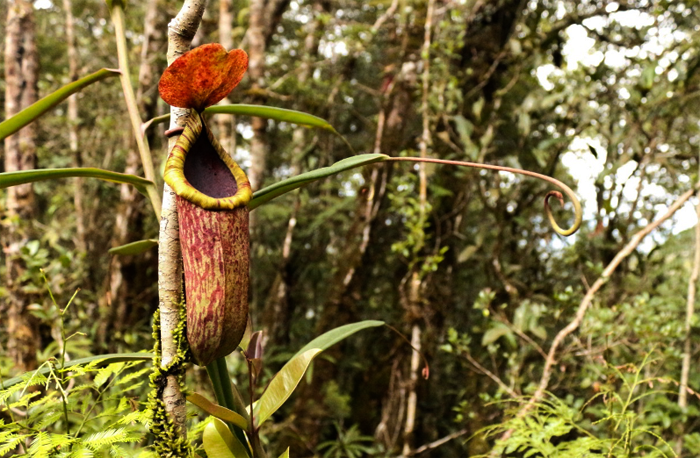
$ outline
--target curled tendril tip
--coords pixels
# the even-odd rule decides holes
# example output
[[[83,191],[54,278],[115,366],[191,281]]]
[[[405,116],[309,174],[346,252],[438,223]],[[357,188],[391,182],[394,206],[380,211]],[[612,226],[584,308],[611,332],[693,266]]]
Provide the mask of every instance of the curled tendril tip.
[[[567,229],[561,228],[557,223],[552,212],[549,202],[549,197],[556,197],[562,206],[564,205],[563,193],[556,191],[549,191],[545,197],[544,203],[547,216],[550,223],[554,231],[563,236],[569,236],[576,232],[581,226],[583,214],[581,204],[572,189],[562,182],[549,176],[526,170],[494,165],[460,161],[447,160],[428,158],[404,157],[391,157],[387,161],[422,162],[452,165],[473,168],[485,169],[495,171],[503,171],[528,176],[542,180],[552,184],[560,188],[573,203],[575,216],[574,223]]]

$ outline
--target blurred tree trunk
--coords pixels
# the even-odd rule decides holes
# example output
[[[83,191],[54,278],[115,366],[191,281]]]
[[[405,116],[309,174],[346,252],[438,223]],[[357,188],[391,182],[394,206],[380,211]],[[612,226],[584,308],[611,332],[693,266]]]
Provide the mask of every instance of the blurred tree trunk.
[[[37,359],[36,355],[39,336],[36,322],[27,309],[31,299],[22,291],[22,286],[19,280],[25,268],[19,252],[26,240],[35,211],[35,204],[33,188],[31,184],[7,188],[6,211],[10,221],[3,237],[6,267],[6,283],[8,298],[7,328],[9,353],[16,367],[20,372],[37,368]],[[38,97],[37,83],[38,77],[38,54],[35,39],[35,26],[33,6],[30,0],[9,0],[5,41],[5,117],[9,118],[36,101]],[[36,168],[36,125],[32,123],[4,140],[5,149],[4,166],[6,172],[25,170]]]
[[[71,0],[63,0],[63,7],[66,17],[66,33],[67,49],[69,69],[69,78],[71,82],[75,81],[79,78],[78,59],[74,29],[74,19]],[[73,198],[75,210],[76,228],[76,248],[83,253],[87,252],[88,248],[86,235],[85,214],[83,200],[83,178],[74,178],[74,191]],[[77,93],[68,98],[68,108],[69,144],[70,150],[73,156],[73,167],[82,167],[82,155],[79,148],[79,121]]]
[[[233,48],[232,27],[234,19],[232,8],[232,0],[219,0],[219,7],[218,30],[219,42],[228,52]],[[218,128],[218,139],[223,148],[231,155],[235,155],[235,137],[236,133],[234,128],[235,124],[235,117],[226,115],[221,115],[216,118],[216,124]],[[218,104],[227,105],[232,102],[226,97]]]
[[[343,237],[346,242],[345,248],[337,258],[340,262],[330,284],[328,293],[316,326],[316,335],[352,321],[357,295],[353,293],[362,281],[356,273],[363,271],[363,259],[375,233],[373,229],[383,201],[391,173],[391,164],[374,165],[367,173],[365,180],[367,184],[367,192],[359,193],[353,221],[350,227]],[[412,106],[416,80],[416,65],[412,62],[405,62],[397,74],[386,75],[388,83],[382,86],[382,106],[379,114],[373,152],[391,155],[395,155],[402,151],[412,139],[404,135],[406,127],[412,120],[415,114]],[[321,426],[328,412],[323,410],[323,387],[336,376],[336,365],[319,360],[312,383],[304,387],[304,393],[299,396],[300,401],[295,405],[295,415],[303,425],[299,429],[310,432],[311,436],[304,438],[307,444],[317,444],[320,439]],[[337,348],[331,348],[326,352],[330,355],[340,357]]]
[[[248,72],[252,81],[251,93],[253,94],[251,103],[263,105],[267,99],[263,95],[265,63],[264,56],[266,47],[265,42],[265,0],[251,0],[250,5],[249,27],[246,36],[248,43],[249,67]],[[251,164],[248,176],[253,191],[260,189],[263,181],[267,158],[268,146],[266,132],[267,120],[253,116],[252,121],[253,137],[250,144]],[[255,228],[252,219],[250,228]]]
[[[290,279],[289,271],[291,256],[291,247],[297,220],[297,213],[300,205],[299,194],[296,194],[295,201],[287,226],[282,249],[282,256],[271,288],[264,307],[262,323],[267,339],[267,343],[274,346],[285,345],[289,343],[289,333],[293,308],[289,301]],[[316,0],[313,5],[313,9],[316,16],[314,20],[310,21],[305,28],[306,34],[304,45],[305,54],[302,58],[301,68],[297,79],[299,88],[304,88],[311,74],[312,63],[318,56],[319,38],[322,32],[319,14],[328,10],[329,5],[324,1]],[[291,176],[301,173],[301,164],[304,155],[308,153],[309,135],[309,130],[300,126],[294,130],[292,139],[293,145],[291,164]],[[308,108],[301,106],[299,110],[304,111]]]
[[[142,44],[136,96],[138,107],[143,119],[150,119],[155,116],[158,98],[157,85],[160,74],[165,66],[165,62],[162,56],[166,38],[164,31],[167,25],[167,15],[162,13],[167,4],[167,0],[148,0],[144,21],[144,40]],[[129,292],[135,290],[130,285],[136,280],[134,273],[142,269],[134,269],[133,264],[140,258],[132,257],[115,256],[112,260],[109,289],[111,304],[109,308],[110,318],[107,325],[119,331],[127,328],[133,320],[138,320],[139,317],[129,317],[129,311],[138,313],[137,307],[129,307]],[[134,234],[134,230],[138,225],[138,219],[143,216],[139,211],[139,203],[141,199],[133,186],[122,184],[120,188],[120,203],[116,217],[111,246],[119,246],[140,238],[142,234]],[[140,157],[129,131],[128,154],[124,173],[138,175],[140,166]],[[150,129],[147,134],[149,143],[154,145],[158,129]]]
[[[265,50],[291,0],[251,0],[249,8],[249,26],[245,37],[248,45],[247,50],[249,57],[249,65],[248,72],[252,82],[251,92],[252,96],[251,104],[264,104],[267,99],[265,91]],[[255,117],[252,120],[252,127],[254,135],[251,141],[251,156],[252,164],[248,173],[251,186],[254,191],[260,188],[263,183],[268,151],[269,147],[266,134],[267,120]]]

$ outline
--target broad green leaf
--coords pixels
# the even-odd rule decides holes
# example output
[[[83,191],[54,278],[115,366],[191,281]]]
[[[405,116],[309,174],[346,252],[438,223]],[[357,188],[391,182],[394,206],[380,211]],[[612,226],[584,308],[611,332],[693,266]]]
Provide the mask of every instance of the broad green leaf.
[[[325,129],[334,132],[336,132],[332,125],[322,118],[306,113],[280,108],[259,105],[237,104],[232,105],[219,105],[211,106],[204,110],[204,113],[211,114],[231,114],[238,115],[253,116],[270,119],[283,122],[287,122],[309,127],[313,127]]]
[[[255,192],[252,199],[248,204],[249,211],[256,208],[260,205],[288,192],[315,181],[355,168],[386,160],[389,156],[381,154],[363,154],[344,159],[330,166],[304,173],[279,182]]]
[[[289,448],[278,458],[290,458],[289,452]]]
[[[131,184],[142,194],[147,195],[147,188],[155,185],[150,181],[137,176],[104,170],[96,168],[58,168],[56,169],[39,169],[0,173],[0,189],[32,182],[42,181],[62,178],[81,177],[95,178],[114,183],[120,183]]]
[[[99,366],[106,366],[115,363],[123,362],[152,360],[154,355],[151,353],[125,353],[123,354],[110,354],[93,356],[74,360],[64,364],[63,368],[67,369],[71,367],[82,365],[86,365],[95,361],[99,361]],[[23,382],[27,374],[37,373],[45,376],[52,370],[48,365],[44,365],[36,371],[31,371],[4,381],[1,385],[6,389],[17,384]]]
[[[203,446],[207,455],[212,458],[248,458],[248,455],[244,447],[240,442],[230,431],[227,425],[215,417],[212,422],[205,427],[203,434]]]
[[[285,365],[274,377],[256,405],[257,409],[257,413],[256,417],[258,426],[268,419],[273,413],[277,411],[295,390],[311,362],[322,350],[318,348],[308,350],[296,356]]]
[[[134,242],[120,246],[111,248],[108,252],[113,255],[135,255],[140,254],[147,251],[152,248],[158,246],[158,240],[154,239],[147,239]]]
[[[386,323],[382,321],[374,320],[367,320],[359,322],[341,326],[325,333],[314,339],[295,354],[295,357],[313,348],[318,348],[322,350],[326,350],[335,344],[357,332],[369,328],[382,326]]]
[[[219,419],[235,425],[244,430],[248,429],[248,423],[245,418],[233,411],[210,401],[200,394],[196,392],[186,397],[188,401],[215,417]]]
[[[290,396],[296,388],[310,364],[317,355],[331,346],[361,330],[384,325],[383,321],[368,320],[360,322],[342,326],[325,333],[313,340],[299,351],[274,377],[260,398],[255,406],[256,417],[258,426],[268,419],[273,413],[277,411]]]
[[[100,70],[63,87],[41,99],[0,124],[0,140],[6,138],[32,122],[70,96],[89,85],[109,77],[115,77],[120,75],[120,71],[115,69],[108,69],[104,68]]]

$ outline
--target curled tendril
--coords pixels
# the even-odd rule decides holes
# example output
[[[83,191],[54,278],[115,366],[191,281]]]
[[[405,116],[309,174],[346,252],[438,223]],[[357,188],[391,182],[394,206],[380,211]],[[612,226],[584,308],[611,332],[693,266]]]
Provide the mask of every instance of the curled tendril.
[[[576,232],[581,226],[583,215],[581,205],[578,199],[572,189],[562,182],[549,176],[525,170],[501,166],[461,161],[446,160],[429,158],[401,157],[393,157],[386,160],[390,161],[415,162],[422,162],[452,165],[498,171],[503,171],[528,176],[542,180],[552,184],[560,188],[573,203],[575,216],[574,222],[570,228],[566,229],[562,229],[557,223],[553,215],[549,202],[549,197],[556,197],[559,201],[561,205],[565,205],[562,193],[558,191],[551,191],[546,194],[544,201],[545,211],[549,221],[554,231],[563,236],[569,236]]]

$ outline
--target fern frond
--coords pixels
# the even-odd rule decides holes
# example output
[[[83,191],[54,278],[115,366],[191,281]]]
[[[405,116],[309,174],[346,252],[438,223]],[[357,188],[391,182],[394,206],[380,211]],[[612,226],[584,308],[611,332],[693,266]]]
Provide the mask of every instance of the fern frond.
[[[96,387],[100,387],[105,384],[110,377],[115,374],[119,373],[124,367],[125,363],[121,362],[122,363],[116,363],[110,364],[104,368],[98,370],[97,374],[94,379],[94,383]]]
[[[148,375],[152,369],[150,367],[146,367],[137,371],[127,374],[121,377],[114,385],[116,387],[121,386],[135,379],[143,376],[144,377]]]
[[[123,427],[122,428],[110,429],[94,433],[83,439],[83,443],[92,449],[97,450],[105,446],[123,442],[137,442],[141,437],[133,431]]]
[[[26,439],[30,437],[29,435],[16,435],[12,434],[14,435],[4,438],[0,436],[0,456],[4,456],[8,454],[13,450],[21,443]]]

